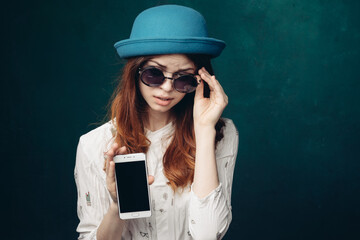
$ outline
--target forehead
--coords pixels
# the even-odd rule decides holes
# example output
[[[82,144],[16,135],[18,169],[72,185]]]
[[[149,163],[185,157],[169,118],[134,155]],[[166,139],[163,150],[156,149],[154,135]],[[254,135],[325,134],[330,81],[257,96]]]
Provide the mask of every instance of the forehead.
[[[195,65],[186,55],[180,54],[171,54],[167,55],[161,55],[152,57],[147,63],[146,65],[155,64],[163,66],[168,71],[175,71],[181,69],[191,69],[191,68],[195,69]]]

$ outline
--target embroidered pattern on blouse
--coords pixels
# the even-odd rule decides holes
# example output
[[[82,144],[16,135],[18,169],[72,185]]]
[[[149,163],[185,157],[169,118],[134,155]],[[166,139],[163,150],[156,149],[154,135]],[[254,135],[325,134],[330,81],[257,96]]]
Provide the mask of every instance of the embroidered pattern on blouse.
[[[87,206],[91,206],[90,192],[86,192],[88,193],[85,193],[86,197]]]
[[[149,238],[149,233],[145,233],[140,231],[140,235],[144,238]]]

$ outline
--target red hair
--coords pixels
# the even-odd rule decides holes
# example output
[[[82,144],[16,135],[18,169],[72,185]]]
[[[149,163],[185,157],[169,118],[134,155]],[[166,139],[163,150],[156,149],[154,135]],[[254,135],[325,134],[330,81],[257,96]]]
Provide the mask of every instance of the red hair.
[[[126,146],[130,153],[142,152],[146,153],[151,143],[145,135],[143,122],[147,117],[147,104],[140,92],[138,85],[138,69],[143,66],[146,62],[152,58],[150,55],[146,57],[138,57],[129,59],[123,69],[123,73],[118,79],[119,83],[113,94],[110,111],[109,115],[116,128],[116,132],[115,141],[121,146]],[[194,175],[196,146],[193,122],[193,116],[194,92],[188,94],[171,110],[175,117],[174,125],[175,129],[173,137],[163,157],[164,174],[167,178],[171,187],[175,191],[179,188],[183,188],[192,183]],[[194,63],[198,70],[204,66],[212,75],[213,73],[209,57],[204,55],[186,55]],[[224,122],[220,119],[216,125],[216,143],[223,138],[222,129]],[[204,97],[209,96],[208,85],[204,91]]]

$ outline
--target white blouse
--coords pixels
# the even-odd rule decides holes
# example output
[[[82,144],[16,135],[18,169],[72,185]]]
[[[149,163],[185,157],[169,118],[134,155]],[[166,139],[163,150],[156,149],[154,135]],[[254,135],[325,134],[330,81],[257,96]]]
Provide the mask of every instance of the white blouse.
[[[202,199],[197,197],[189,186],[181,192],[174,192],[167,183],[167,179],[163,173],[162,159],[166,149],[171,140],[171,136],[174,130],[172,122],[155,132],[146,131],[146,136],[152,142],[146,154],[149,175],[153,175],[155,179],[154,183],[150,186],[152,217],[130,220],[126,220],[123,232],[122,239],[131,239],[138,240],[149,239],[170,240],[211,239],[221,239],[225,234],[232,220],[231,205],[231,193],[233,176],[238,146],[238,133],[232,121],[224,118],[226,124],[223,129],[224,137],[216,146],[216,159],[219,179],[220,183],[218,187]],[[111,121],[101,126],[80,137],[77,151],[74,175],[78,192],[77,211],[80,222],[77,228],[79,239],[95,240],[97,229],[108,210],[112,201],[106,186],[106,175],[103,170],[104,164],[104,154],[110,147],[114,140],[113,135],[115,129]]]

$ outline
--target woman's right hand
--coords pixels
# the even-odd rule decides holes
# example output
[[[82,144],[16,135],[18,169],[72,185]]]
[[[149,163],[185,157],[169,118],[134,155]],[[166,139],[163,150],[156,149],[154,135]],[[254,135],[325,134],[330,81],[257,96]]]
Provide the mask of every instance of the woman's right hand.
[[[128,154],[127,150],[125,146],[119,147],[118,143],[113,143],[110,149],[105,153],[106,165],[106,182],[107,188],[110,194],[113,201],[113,202],[117,204],[116,181],[115,183],[115,164],[113,160],[113,158],[117,155]],[[148,181],[150,185],[154,182],[154,177],[149,175],[148,180]]]

